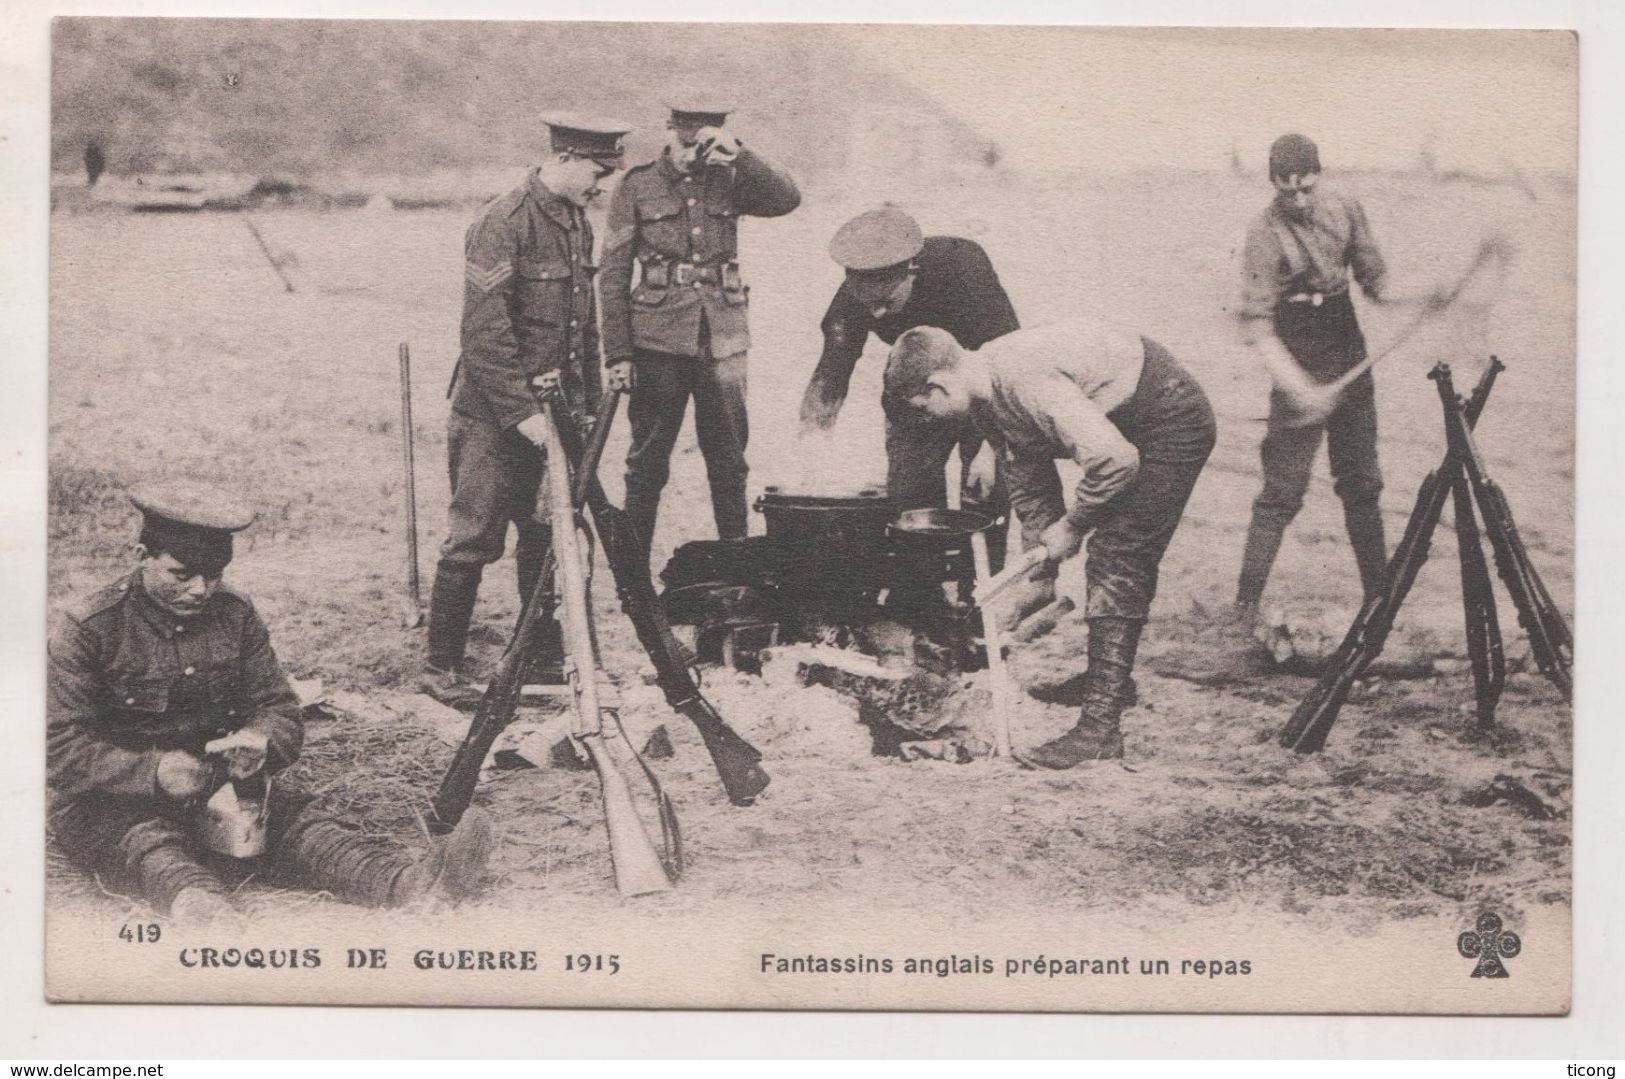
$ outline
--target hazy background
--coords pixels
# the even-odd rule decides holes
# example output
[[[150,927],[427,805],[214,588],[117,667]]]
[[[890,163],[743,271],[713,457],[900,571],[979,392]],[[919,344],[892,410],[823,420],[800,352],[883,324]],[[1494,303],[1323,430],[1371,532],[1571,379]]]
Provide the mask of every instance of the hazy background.
[[[1295,128],[1320,138],[1328,166],[1365,169],[1441,168],[1489,175],[1574,168],[1575,37],[1561,32],[1316,31],[762,25],[74,19],[54,23],[52,162],[54,170],[78,171],[86,142],[102,142],[112,173],[202,171],[277,173],[309,178],[340,173],[404,173],[528,164],[540,146],[539,114],[561,108],[611,114],[635,125],[634,156],[650,152],[662,136],[663,102],[678,87],[699,87],[734,98],[738,124],[804,177],[1001,166],[1019,171],[1230,167],[1233,152],[1246,169],[1259,169],[1270,139]]]

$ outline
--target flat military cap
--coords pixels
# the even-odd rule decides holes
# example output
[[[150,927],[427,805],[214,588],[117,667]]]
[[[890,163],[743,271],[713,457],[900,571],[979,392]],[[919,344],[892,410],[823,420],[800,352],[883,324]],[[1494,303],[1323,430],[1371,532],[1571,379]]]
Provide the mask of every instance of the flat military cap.
[[[184,565],[209,575],[217,575],[230,562],[232,555],[232,534],[249,527],[255,516],[225,491],[194,482],[174,481],[142,484],[129,493],[130,501],[144,514],[140,542],[150,550],[168,552]]]
[[[719,99],[702,95],[685,95],[666,101],[671,111],[670,124],[676,127],[721,127],[726,121],[728,114],[734,111],[732,105]]]
[[[918,224],[910,215],[894,207],[888,206],[856,216],[840,228],[830,242],[829,252],[834,261],[852,271],[862,272],[883,269],[905,263],[917,256],[923,247],[923,237]]]
[[[592,159],[606,165],[619,165],[624,157],[622,138],[633,129],[629,124],[610,119],[560,113],[555,113],[542,117],[550,129],[551,149],[555,152],[566,152]]]

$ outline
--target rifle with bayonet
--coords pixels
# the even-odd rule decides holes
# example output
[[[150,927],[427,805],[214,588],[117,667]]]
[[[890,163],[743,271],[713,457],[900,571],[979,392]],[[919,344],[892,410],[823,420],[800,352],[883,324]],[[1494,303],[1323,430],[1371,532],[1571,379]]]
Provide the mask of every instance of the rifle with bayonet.
[[[1319,751],[1355,683],[1381,652],[1399,609],[1429,554],[1431,541],[1446,499],[1450,496],[1460,464],[1452,442],[1440,466],[1428,474],[1421,485],[1406,530],[1386,569],[1384,588],[1366,601],[1317,685],[1298,706],[1279,738],[1281,746],[1305,753]],[[1486,402],[1494,382],[1503,365],[1492,356],[1465,408],[1465,423],[1475,423]]]
[[[1445,414],[1447,436],[1484,519],[1484,530],[1488,535],[1497,568],[1518,613],[1519,623],[1527,634],[1536,666],[1560,691],[1566,700],[1572,700],[1572,636],[1567,624],[1530,560],[1529,553],[1519,534],[1509,504],[1501,487],[1491,477],[1471,435],[1472,419],[1463,415],[1452,387],[1448,365],[1439,364],[1434,372]]]
[[[692,722],[700,734],[731,803],[748,807],[771,780],[759,764],[763,754],[731,728],[703,694],[691,670],[693,660],[672,632],[648,571],[647,549],[627,513],[610,502],[596,476],[596,470],[579,469],[577,495],[591,513],[625,613],[656,671],[658,684],[670,706]],[[619,390],[609,389],[601,399],[594,437],[601,453],[601,434],[606,433],[619,403]],[[576,457],[581,453],[579,440],[572,429],[561,425],[559,431],[567,456]]]

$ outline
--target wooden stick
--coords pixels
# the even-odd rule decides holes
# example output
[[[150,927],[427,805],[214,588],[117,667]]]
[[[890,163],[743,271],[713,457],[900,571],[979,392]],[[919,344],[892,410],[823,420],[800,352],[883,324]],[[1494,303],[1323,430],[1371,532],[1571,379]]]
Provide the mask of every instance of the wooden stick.
[[[996,612],[981,597],[982,590],[978,587],[975,591],[982,616],[983,634],[992,684],[995,715],[993,755],[1007,757],[1011,755],[1011,730],[1012,690],[1002,648],[1002,635]],[[990,581],[991,573],[986,535],[979,530],[971,534],[974,571],[978,582]],[[960,452],[956,445],[949,458],[948,504],[950,509],[959,509],[961,505],[961,480],[963,469]]]
[[[295,292],[294,286],[280,267],[258,229],[246,213],[242,213],[242,218],[256,241],[265,258],[285,288],[286,292],[291,293]]]
[[[401,341],[398,351],[401,398],[401,427],[402,433],[407,552],[407,595],[402,617],[403,628],[412,629],[424,625],[424,613],[421,598],[415,490],[414,426],[412,412],[409,345]]]

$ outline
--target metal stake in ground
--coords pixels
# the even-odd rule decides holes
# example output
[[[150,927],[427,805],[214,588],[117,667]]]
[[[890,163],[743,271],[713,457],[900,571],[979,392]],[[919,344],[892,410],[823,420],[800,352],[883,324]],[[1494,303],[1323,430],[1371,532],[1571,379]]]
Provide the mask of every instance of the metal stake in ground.
[[[425,619],[420,593],[420,585],[415,487],[414,431],[412,410],[409,345],[402,341],[398,351],[401,398],[401,430],[403,451],[404,499],[406,519],[407,565],[406,596],[402,619],[403,628],[412,629],[422,627]]]
[[[243,213],[242,218],[265,258],[284,287],[286,292],[291,293],[295,292],[294,286],[285,274],[270,250],[259,230],[247,214]]]

